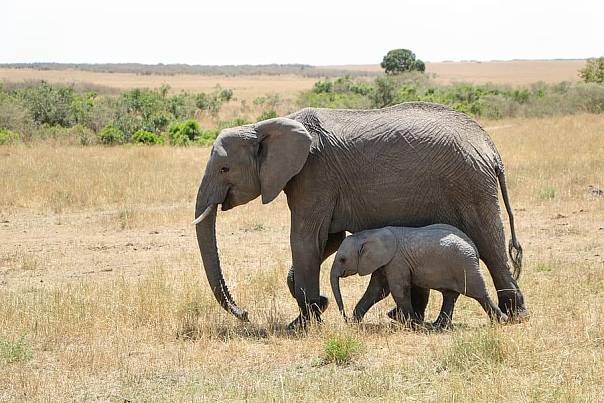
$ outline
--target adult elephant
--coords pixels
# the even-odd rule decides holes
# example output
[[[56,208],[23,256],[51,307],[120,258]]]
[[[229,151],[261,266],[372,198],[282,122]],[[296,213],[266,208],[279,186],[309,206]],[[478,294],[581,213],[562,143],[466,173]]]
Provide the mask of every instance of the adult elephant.
[[[508,267],[504,231],[498,199],[498,180],[511,226],[510,256],[516,269],[520,268],[521,248],[516,238],[512,212],[508,198],[503,165],[499,154],[486,132],[472,118],[442,105],[426,103],[405,103],[379,110],[339,110],[307,108],[283,118],[270,119],[254,124],[223,130],[214,143],[197,196],[195,222],[198,243],[210,287],[221,306],[242,320],[247,320],[247,313],[235,303],[224,280],[218,254],[215,229],[217,204],[225,211],[261,196],[264,204],[269,203],[284,189],[291,212],[290,240],[293,264],[288,275],[288,285],[299,306],[301,324],[312,316],[318,318],[327,305],[327,299],[319,294],[320,264],[338,248],[347,231],[351,232],[387,226],[424,226],[436,223],[450,224],[464,231],[477,245],[481,258],[487,266],[497,291],[501,310],[509,315],[524,315],[526,311],[522,294]],[[412,292],[413,308],[422,319],[429,295],[427,290],[415,288]],[[365,310],[383,296],[365,295],[361,301]],[[382,281],[379,275],[370,281]]]

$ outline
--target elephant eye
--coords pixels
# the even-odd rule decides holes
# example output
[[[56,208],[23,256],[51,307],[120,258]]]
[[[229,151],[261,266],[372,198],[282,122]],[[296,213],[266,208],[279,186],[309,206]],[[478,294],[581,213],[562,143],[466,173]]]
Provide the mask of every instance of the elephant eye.
[[[227,167],[222,167],[219,172],[221,173],[225,173],[229,172],[229,168]]]
[[[346,262],[346,258],[344,257],[340,257],[339,260],[340,263],[344,263]]]

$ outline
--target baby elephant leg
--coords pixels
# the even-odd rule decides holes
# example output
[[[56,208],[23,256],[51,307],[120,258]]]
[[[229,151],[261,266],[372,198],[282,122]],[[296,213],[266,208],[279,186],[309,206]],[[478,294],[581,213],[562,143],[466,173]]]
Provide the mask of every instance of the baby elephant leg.
[[[475,298],[480,304],[487,314],[488,314],[491,321],[496,321],[500,323],[504,323],[508,321],[508,316],[500,310],[500,309],[490,298],[488,294],[481,298]]]
[[[446,329],[451,327],[453,312],[456,301],[459,296],[458,292],[447,290],[440,290],[443,296],[443,300],[440,313],[433,325],[436,329]]]
[[[406,325],[413,327],[422,323],[423,322],[414,310],[411,300],[410,287],[397,287],[397,290],[392,289],[391,291],[397,306],[395,313],[389,312],[388,315],[391,319],[401,322]]]
[[[389,295],[390,291],[387,280],[382,270],[376,270],[372,275],[368,286],[362,297],[357,304],[353,312],[353,317],[355,321],[360,322],[371,307]]]

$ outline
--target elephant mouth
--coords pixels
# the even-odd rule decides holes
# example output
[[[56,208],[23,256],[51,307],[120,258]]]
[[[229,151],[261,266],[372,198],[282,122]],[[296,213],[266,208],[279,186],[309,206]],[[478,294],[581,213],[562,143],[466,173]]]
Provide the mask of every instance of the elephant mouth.
[[[221,209],[222,211],[226,211],[231,209],[234,207],[232,199],[232,196],[230,188],[226,191],[226,195],[224,199],[220,204],[221,204]]]

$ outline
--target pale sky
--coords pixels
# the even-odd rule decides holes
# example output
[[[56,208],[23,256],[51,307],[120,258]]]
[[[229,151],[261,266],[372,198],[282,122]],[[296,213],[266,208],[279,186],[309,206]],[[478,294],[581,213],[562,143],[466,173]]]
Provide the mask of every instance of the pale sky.
[[[0,0],[0,63],[27,62],[74,62],[100,63],[137,62],[142,63],[235,64],[300,63],[318,65],[379,63],[387,51],[394,48],[410,48],[424,61],[582,58],[604,56],[604,0],[467,0],[389,1],[271,0],[263,1],[223,0],[219,1],[89,0]]]

